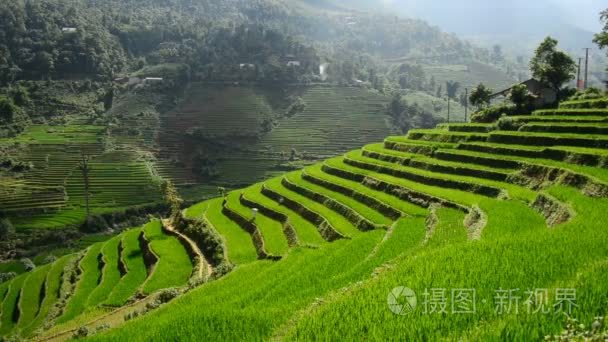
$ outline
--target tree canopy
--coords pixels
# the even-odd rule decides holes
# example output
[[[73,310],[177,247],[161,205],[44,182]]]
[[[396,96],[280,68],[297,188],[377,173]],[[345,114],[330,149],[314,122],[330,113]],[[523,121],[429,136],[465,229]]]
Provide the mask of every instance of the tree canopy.
[[[477,87],[473,89],[470,95],[469,99],[470,103],[480,109],[490,104],[490,97],[492,94],[493,90],[487,87],[481,82]]]
[[[601,32],[596,34],[593,41],[602,49],[608,47],[608,8],[600,13],[600,19],[604,24],[604,26]]]
[[[566,53],[557,49],[558,41],[548,36],[539,46],[536,50],[535,54],[530,63],[530,67],[533,77],[553,88],[554,90],[559,91],[563,84],[574,79],[577,68],[574,60]]]

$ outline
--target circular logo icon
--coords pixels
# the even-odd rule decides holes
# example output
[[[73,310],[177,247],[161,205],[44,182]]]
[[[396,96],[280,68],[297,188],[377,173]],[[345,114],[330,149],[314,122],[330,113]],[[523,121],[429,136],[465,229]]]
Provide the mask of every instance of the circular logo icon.
[[[417,305],[417,298],[415,292],[411,289],[407,287],[400,286],[392,289],[389,293],[387,299],[387,303],[389,308],[394,314],[401,315],[406,315],[413,312]]]

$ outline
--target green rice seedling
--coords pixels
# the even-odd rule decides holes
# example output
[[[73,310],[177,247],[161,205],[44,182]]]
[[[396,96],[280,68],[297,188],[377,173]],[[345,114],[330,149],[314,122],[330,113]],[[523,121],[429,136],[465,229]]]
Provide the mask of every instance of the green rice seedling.
[[[142,228],[146,238],[149,242],[150,248],[158,256],[158,261],[154,267],[152,273],[143,286],[142,291],[146,294],[150,294],[161,289],[181,286],[187,284],[192,272],[193,266],[186,250],[180,242],[174,237],[164,233],[160,221],[153,221]]]
[[[29,325],[25,324],[21,330],[23,335],[27,336],[38,328],[42,326],[50,310],[57,301],[59,297],[59,291],[61,284],[63,272],[66,265],[75,256],[69,255],[61,258],[51,264],[44,283],[45,288],[44,293],[45,295],[41,303],[36,316]]]
[[[286,236],[284,235],[282,224],[258,212],[254,214],[253,210],[244,206],[240,203],[239,198],[241,193],[238,191],[230,193],[227,197],[227,206],[250,221],[254,222],[260,231],[264,241],[266,251],[272,255],[282,255],[286,254],[289,248]]]
[[[80,262],[79,265],[81,271],[74,293],[70,298],[62,315],[57,320],[57,324],[59,324],[67,322],[84,312],[87,308],[88,299],[90,295],[97,287],[102,274],[99,264],[101,250],[104,244],[102,243],[98,243],[89,247],[87,252]]]
[[[114,288],[120,282],[121,278],[119,267],[119,262],[120,258],[119,251],[119,244],[123,236],[117,236],[105,243],[101,250],[103,265],[100,284],[90,295],[88,299],[87,307],[93,308],[108,299]]]
[[[40,309],[40,305],[44,299],[46,294],[45,293],[46,288],[45,283],[49,271],[52,265],[45,265],[37,268],[29,274],[23,285],[19,301],[20,313],[19,317],[18,328],[22,328],[28,325],[33,321]]]
[[[250,200],[277,211],[287,216],[296,233],[299,244],[317,246],[325,243],[315,226],[294,211],[282,205],[278,204],[274,201],[261,194],[262,184],[257,184],[244,190],[243,194]]]
[[[127,272],[117,283],[108,297],[103,303],[110,306],[119,306],[124,305],[129,298],[135,295],[138,289],[145,281],[147,277],[147,272],[139,242],[138,237],[142,229],[137,228],[128,231],[121,235],[122,250],[120,255],[120,259],[124,264]]]
[[[18,322],[19,314],[19,309],[18,307],[23,284],[30,274],[26,273],[15,278],[6,285],[8,289],[4,297],[0,314],[0,337],[7,335],[12,332]]]
[[[232,263],[239,264],[247,263],[257,259],[257,254],[251,239],[251,236],[240,227],[225,216],[222,212],[222,207],[223,199],[217,198],[203,203],[187,211],[187,216],[194,218],[199,218],[203,215],[215,228],[220,234],[224,240],[226,247],[228,258]]]

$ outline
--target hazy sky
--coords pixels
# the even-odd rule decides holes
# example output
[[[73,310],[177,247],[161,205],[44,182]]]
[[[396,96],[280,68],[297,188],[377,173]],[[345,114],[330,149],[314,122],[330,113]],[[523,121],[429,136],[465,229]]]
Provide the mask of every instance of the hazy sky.
[[[519,9],[524,17],[533,17],[537,15],[547,14],[552,15],[561,15],[561,19],[571,24],[590,31],[595,32],[599,31],[602,27],[599,19],[599,12],[604,9],[608,8],[608,0],[463,0],[459,1],[441,0],[378,0],[386,5],[393,5],[414,13],[418,13],[425,17],[430,18],[435,17],[428,11],[441,11],[444,15],[460,13],[466,13],[466,8],[471,8],[478,13],[485,10],[494,14],[502,9],[511,12],[515,9]],[[457,16],[452,20],[459,20],[462,16]],[[508,13],[512,16],[516,13]]]
[[[601,29],[601,25],[599,21],[598,13],[602,10],[608,8],[608,1],[604,0],[551,0],[564,10],[564,15],[572,18],[573,20],[579,27],[596,32]]]

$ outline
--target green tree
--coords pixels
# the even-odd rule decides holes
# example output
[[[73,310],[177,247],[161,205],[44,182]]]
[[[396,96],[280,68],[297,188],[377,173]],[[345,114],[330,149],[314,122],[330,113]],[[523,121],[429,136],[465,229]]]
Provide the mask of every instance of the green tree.
[[[12,98],[15,105],[20,106],[25,106],[30,103],[30,97],[29,92],[25,87],[21,86],[15,86],[17,87],[13,87],[10,91],[11,98]]]
[[[447,81],[446,84],[446,91],[448,98],[455,99],[456,99],[456,95],[460,87],[460,83],[456,81]]]
[[[604,24],[604,26],[601,32],[595,35],[593,40],[600,48],[601,49],[608,47],[608,8],[600,13],[600,19]]]
[[[14,228],[10,220],[6,218],[2,218],[1,220],[0,218],[0,239],[5,240],[9,237],[14,233]]]
[[[0,120],[2,120],[6,122],[10,122],[14,119],[13,118],[19,109],[15,105],[11,99],[3,97],[0,97]]]
[[[561,89],[562,85],[570,80],[574,79],[577,69],[576,64],[572,58],[564,52],[557,49],[558,41],[548,36],[539,46],[536,50],[535,54],[530,63],[530,67],[532,72],[533,77],[553,88],[557,93]]]
[[[508,98],[518,109],[522,109],[528,107],[532,104],[533,99],[533,95],[529,92],[528,87],[524,84],[519,84],[512,87],[509,94]]]
[[[473,89],[469,98],[469,102],[480,110],[490,104],[490,97],[494,91],[481,83],[474,89]]]

